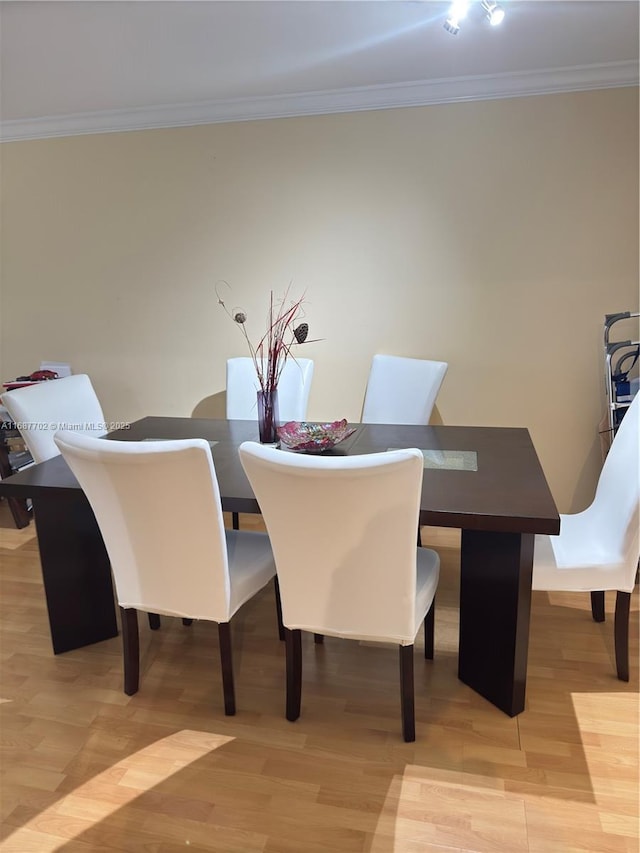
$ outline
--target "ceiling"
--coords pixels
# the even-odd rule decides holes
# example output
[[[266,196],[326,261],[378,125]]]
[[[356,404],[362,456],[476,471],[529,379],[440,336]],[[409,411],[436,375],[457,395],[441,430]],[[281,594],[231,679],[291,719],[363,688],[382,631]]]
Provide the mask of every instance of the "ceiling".
[[[500,0],[507,14],[501,27],[490,27],[479,2],[474,2],[457,35],[450,35],[443,26],[450,4],[425,0],[199,0],[116,2],[1,1],[0,11],[0,138],[7,140],[382,108],[638,84],[638,3],[634,0]]]

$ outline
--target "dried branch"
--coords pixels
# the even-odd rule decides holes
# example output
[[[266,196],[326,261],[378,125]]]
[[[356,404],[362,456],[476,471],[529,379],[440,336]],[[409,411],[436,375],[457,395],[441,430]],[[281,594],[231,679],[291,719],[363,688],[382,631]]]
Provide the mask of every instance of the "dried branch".
[[[307,339],[309,327],[307,323],[297,323],[304,315],[303,305],[304,295],[296,300],[289,300],[290,284],[286,289],[281,299],[276,303],[272,290],[270,294],[269,309],[267,317],[267,330],[255,347],[251,342],[246,328],[247,314],[242,308],[233,308],[230,312],[219,292],[220,285],[231,286],[225,281],[219,281],[215,289],[219,304],[225,312],[239,327],[247,343],[261,390],[266,394],[276,390],[283,369],[288,357],[294,358],[290,348],[312,342]]]

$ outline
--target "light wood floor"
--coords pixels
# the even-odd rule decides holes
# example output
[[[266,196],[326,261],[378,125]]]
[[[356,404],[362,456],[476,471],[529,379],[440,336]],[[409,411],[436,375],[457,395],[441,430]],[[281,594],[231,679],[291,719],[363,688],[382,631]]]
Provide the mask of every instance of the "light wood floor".
[[[614,676],[612,594],[605,624],[591,621],[588,595],[534,593],[526,712],[512,720],[460,683],[456,677],[458,533],[425,528],[426,538],[442,555],[442,575],[438,596],[435,661],[425,661],[416,650],[416,743],[406,744],[401,740],[396,649],[327,638],[319,647],[308,636],[304,645],[302,716],[294,725],[284,719],[284,646],[278,641],[272,590],[268,588],[237,615],[233,628],[238,714],[232,719],[223,717],[215,625],[197,623],[186,629],[179,620],[163,619],[162,630],[152,633],[141,618],[141,690],[132,698],[122,692],[121,643],[116,639],[58,656],[52,655],[33,529],[15,531],[5,507],[0,504],[1,620],[2,851],[21,853],[103,851],[281,853],[409,853],[467,851],[518,853],[638,853],[638,596],[633,599],[632,681],[624,685]]]

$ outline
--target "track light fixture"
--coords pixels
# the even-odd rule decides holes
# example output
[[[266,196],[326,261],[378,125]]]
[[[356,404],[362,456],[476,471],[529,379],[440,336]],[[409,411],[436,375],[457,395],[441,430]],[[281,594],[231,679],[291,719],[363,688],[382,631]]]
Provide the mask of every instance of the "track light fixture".
[[[458,33],[460,26],[460,21],[466,17],[469,7],[469,2],[466,0],[454,0],[449,11],[449,15],[444,24],[444,28],[449,32],[454,35]]]
[[[491,26],[497,26],[503,21],[505,14],[504,10],[498,3],[493,0],[482,0],[481,4],[486,14]]]
[[[444,23],[444,28],[450,33],[454,35],[458,33],[460,28],[460,23],[466,16],[469,10],[470,4],[469,0],[454,0],[450,8],[448,16]],[[491,26],[497,26],[503,21],[505,14],[504,9],[494,0],[481,0],[480,5],[484,12]]]

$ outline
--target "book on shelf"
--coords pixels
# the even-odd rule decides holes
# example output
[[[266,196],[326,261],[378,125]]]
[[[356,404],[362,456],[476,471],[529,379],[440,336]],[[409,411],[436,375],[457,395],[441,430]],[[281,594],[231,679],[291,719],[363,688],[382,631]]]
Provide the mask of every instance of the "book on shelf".
[[[26,451],[10,452],[8,455],[9,463],[13,471],[17,471],[33,464],[33,459],[30,453]]]

